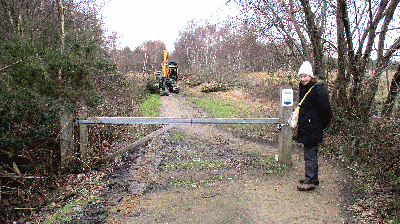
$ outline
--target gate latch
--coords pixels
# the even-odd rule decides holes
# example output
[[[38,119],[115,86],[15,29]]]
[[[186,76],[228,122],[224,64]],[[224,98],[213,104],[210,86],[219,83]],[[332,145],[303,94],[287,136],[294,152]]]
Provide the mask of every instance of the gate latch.
[[[279,131],[282,130],[283,125],[284,126],[288,126],[290,124],[285,123],[287,124],[278,124],[277,128]]]

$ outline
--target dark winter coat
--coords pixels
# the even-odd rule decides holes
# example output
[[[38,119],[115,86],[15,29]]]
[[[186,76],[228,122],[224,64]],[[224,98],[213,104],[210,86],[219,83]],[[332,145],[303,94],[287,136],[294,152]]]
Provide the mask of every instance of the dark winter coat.
[[[313,85],[314,87],[309,94],[308,94],[300,107],[298,122],[297,142],[306,144],[310,144],[321,143],[323,140],[323,130],[329,126],[332,116],[332,112],[330,104],[328,95],[324,87],[323,83],[319,83],[309,82],[306,86],[300,83],[299,88],[299,102]]]

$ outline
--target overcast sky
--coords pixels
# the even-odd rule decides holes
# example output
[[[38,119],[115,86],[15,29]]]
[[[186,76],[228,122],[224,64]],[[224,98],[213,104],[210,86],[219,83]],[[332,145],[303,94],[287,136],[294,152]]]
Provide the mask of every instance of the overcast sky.
[[[204,20],[208,20],[213,24],[226,20],[228,16],[235,16],[238,12],[233,3],[225,4],[228,0],[139,0],[112,0],[104,6],[101,12],[104,18],[106,28],[110,31],[115,31],[121,36],[120,41],[122,47],[129,46],[132,50],[142,43],[149,40],[160,40],[166,44],[168,50],[172,51],[174,47],[174,43],[178,37],[181,30],[190,20],[195,19],[197,21]]]

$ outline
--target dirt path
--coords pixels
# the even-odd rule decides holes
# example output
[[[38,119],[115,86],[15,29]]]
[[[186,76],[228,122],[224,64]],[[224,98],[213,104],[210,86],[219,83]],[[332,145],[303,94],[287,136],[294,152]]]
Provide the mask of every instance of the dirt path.
[[[347,223],[352,221],[350,215],[342,211],[346,210],[342,183],[348,181],[338,168],[326,160],[320,159],[320,185],[312,192],[300,192],[296,190],[297,182],[303,175],[304,166],[301,153],[297,152],[293,155],[294,166],[286,169],[272,160],[278,148],[237,138],[213,125],[192,124],[180,124],[151,141],[147,146],[127,154],[116,169],[113,177],[108,179],[108,191],[104,193],[108,201],[107,206],[108,214],[107,223]],[[162,98],[161,117],[207,117],[206,113],[195,107],[181,96],[172,95]]]

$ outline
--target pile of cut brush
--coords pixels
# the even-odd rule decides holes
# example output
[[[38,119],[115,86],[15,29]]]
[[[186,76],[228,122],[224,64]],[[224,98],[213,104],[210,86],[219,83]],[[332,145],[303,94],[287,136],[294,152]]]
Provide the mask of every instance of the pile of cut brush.
[[[211,81],[206,83],[201,84],[201,92],[207,93],[210,92],[226,91],[229,90],[229,85],[225,84],[215,81]]]

